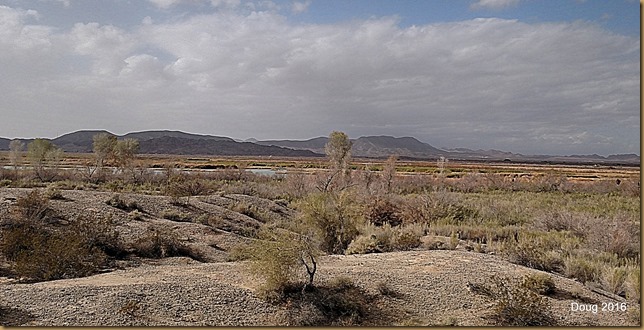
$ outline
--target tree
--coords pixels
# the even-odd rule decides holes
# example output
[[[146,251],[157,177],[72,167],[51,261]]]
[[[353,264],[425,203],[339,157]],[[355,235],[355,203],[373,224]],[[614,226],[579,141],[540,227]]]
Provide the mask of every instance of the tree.
[[[117,139],[114,135],[107,133],[100,133],[93,136],[93,149],[94,155],[96,162],[97,168],[102,168],[105,161],[114,157],[114,153],[117,143]]]
[[[16,171],[20,163],[21,154],[24,149],[25,145],[24,143],[19,140],[12,140],[9,145],[10,151],[10,156],[9,154],[10,161],[14,168]]]
[[[313,286],[314,276],[317,270],[317,258],[319,254],[315,242],[309,236],[279,228],[271,228],[264,226],[258,233],[258,240],[253,241],[247,251],[252,257],[250,268],[253,273],[264,278],[265,282],[262,289],[267,294],[273,292],[281,293],[290,285],[295,284],[293,280],[296,276],[298,269],[304,267],[307,273],[307,281],[302,290],[304,290],[308,287]]]
[[[329,135],[329,139],[325,147],[325,152],[329,160],[331,173],[330,173],[319,189],[325,192],[329,190],[332,186],[333,181],[337,178],[338,183],[342,189],[346,188],[349,184],[350,178],[350,171],[351,151],[352,143],[344,132],[334,131]]]
[[[124,139],[117,142],[114,147],[113,152],[115,160],[118,166],[122,168],[126,168],[130,166],[135,157],[138,152],[139,148],[139,142],[134,139]]]
[[[36,175],[41,181],[51,180],[56,173],[47,167],[55,167],[62,156],[63,151],[54,145],[51,141],[43,139],[36,139],[28,144],[28,157]]]

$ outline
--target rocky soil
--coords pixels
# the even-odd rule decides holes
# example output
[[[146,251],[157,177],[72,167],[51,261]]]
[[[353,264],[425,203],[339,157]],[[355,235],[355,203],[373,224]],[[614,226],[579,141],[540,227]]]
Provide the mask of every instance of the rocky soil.
[[[140,207],[142,216],[137,219],[130,213],[105,204],[115,193],[84,191],[62,191],[65,200],[51,200],[52,207],[62,218],[69,219],[79,216],[110,217],[124,239],[136,239],[152,228],[165,228],[175,233],[182,241],[200,251],[207,262],[200,262],[187,257],[176,257],[161,259],[134,259],[109,272],[81,278],[34,283],[20,283],[14,279],[3,278],[0,282],[0,324],[7,326],[229,326],[282,325],[285,306],[270,303],[258,298],[259,280],[248,275],[246,262],[228,262],[228,252],[233,246],[249,241],[242,232],[258,226],[267,219],[286,219],[294,212],[284,204],[243,195],[191,197],[189,207],[173,205],[168,197],[122,194],[124,200],[135,200]],[[494,255],[464,251],[418,250],[412,251],[362,255],[336,255],[320,257],[316,282],[323,283],[341,276],[348,277],[368,293],[378,297],[374,303],[379,309],[397,315],[382,325],[446,325],[477,326],[491,324],[490,309],[493,303],[490,299],[473,291],[472,283],[488,283],[493,275],[517,277],[538,271],[510,263]],[[600,294],[578,282],[551,274],[558,291],[547,298],[557,325],[604,326],[640,325],[633,317],[641,306],[627,303],[629,311],[602,311],[602,303],[626,302],[621,299]],[[17,197],[26,193],[27,189],[0,189],[0,216],[6,217]],[[204,219],[210,217],[215,225],[165,219],[161,216],[169,210]],[[598,313],[571,310],[571,303],[598,304]],[[248,205],[258,205],[253,211],[256,218],[242,214]],[[377,289],[384,284],[396,294],[383,295]]]

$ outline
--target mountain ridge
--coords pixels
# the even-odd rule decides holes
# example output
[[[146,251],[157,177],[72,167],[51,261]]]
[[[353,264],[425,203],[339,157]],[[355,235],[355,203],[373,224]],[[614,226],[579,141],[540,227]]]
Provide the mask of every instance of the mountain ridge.
[[[139,140],[141,154],[211,155],[234,156],[275,156],[320,157],[325,155],[324,147],[328,141],[328,137],[317,137],[305,140],[259,140],[252,138],[245,140],[238,140],[227,137],[202,134],[188,133],[176,130],[154,130],[131,132],[119,136],[106,130],[79,130],[48,140],[66,152],[92,152],[94,135],[100,133],[112,134],[119,139],[131,138]],[[454,160],[473,161],[498,161],[552,163],[558,162],[588,164],[640,164],[640,156],[634,153],[609,155],[605,157],[596,154],[555,156],[549,155],[526,155],[498,150],[473,150],[465,148],[438,148],[409,136],[397,137],[382,135],[373,135],[350,139],[353,143],[352,152],[353,157],[385,158],[395,154],[402,159],[428,160],[443,157]],[[0,150],[9,150],[10,139],[0,137]],[[35,139],[17,139],[27,144]]]

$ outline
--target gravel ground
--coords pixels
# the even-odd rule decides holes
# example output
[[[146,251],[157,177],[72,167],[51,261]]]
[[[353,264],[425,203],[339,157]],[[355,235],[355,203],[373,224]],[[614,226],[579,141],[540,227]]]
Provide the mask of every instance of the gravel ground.
[[[246,274],[244,263],[197,263],[186,258],[177,257],[138,267],[82,278],[27,284],[4,283],[0,285],[0,305],[13,308],[13,314],[23,316],[6,325],[47,326],[236,326],[277,325],[276,320],[280,307],[265,302],[256,296],[257,281]],[[468,283],[481,283],[494,274],[506,276],[520,276],[536,270],[508,263],[494,256],[461,251],[410,251],[380,254],[322,257],[317,282],[341,276],[349,277],[370,293],[377,294],[377,285],[382,281],[399,293],[396,297],[385,297],[382,305],[399,310],[401,318],[398,324],[438,325],[450,322],[465,326],[489,324],[488,314],[492,303],[482,296],[468,290]],[[552,312],[559,325],[606,326],[634,325],[626,312],[573,312],[570,307],[573,298],[549,298]],[[587,299],[593,299],[599,303],[617,302],[597,294],[575,281],[553,276],[558,289],[569,292],[577,291]]]

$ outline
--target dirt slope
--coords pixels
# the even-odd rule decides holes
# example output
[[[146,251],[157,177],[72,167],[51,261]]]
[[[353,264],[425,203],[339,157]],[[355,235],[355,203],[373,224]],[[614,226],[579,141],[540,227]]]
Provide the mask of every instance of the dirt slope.
[[[138,325],[157,326],[170,326],[276,325],[280,308],[258,299],[254,292],[258,282],[244,272],[245,263],[198,263],[186,258],[179,257],[167,259],[159,263],[83,278],[28,284],[0,284],[0,305],[14,308],[4,315],[4,321],[11,320],[8,325],[51,326]],[[340,276],[347,276],[369,292],[377,294],[376,283],[385,282],[401,295],[394,297],[384,297],[380,304],[399,311],[401,318],[397,323],[431,325],[444,324],[451,320],[459,325],[485,325],[490,321],[486,318],[492,302],[468,289],[468,283],[481,283],[493,275],[517,276],[534,270],[508,263],[494,256],[461,251],[410,251],[390,253],[350,256],[329,256],[322,258],[318,281]],[[631,325],[626,312],[573,312],[570,307],[575,298],[563,296],[559,298],[547,298],[557,321],[562,325],[593,325],[602,326]],[[592,292],[579,283],[555,276],[556,287],[563,292],[578,292],[587,300],[594,300],[598,303],[615,301]],[[127,305],[137,301],[138,308],[131,316],[127,312]]]

